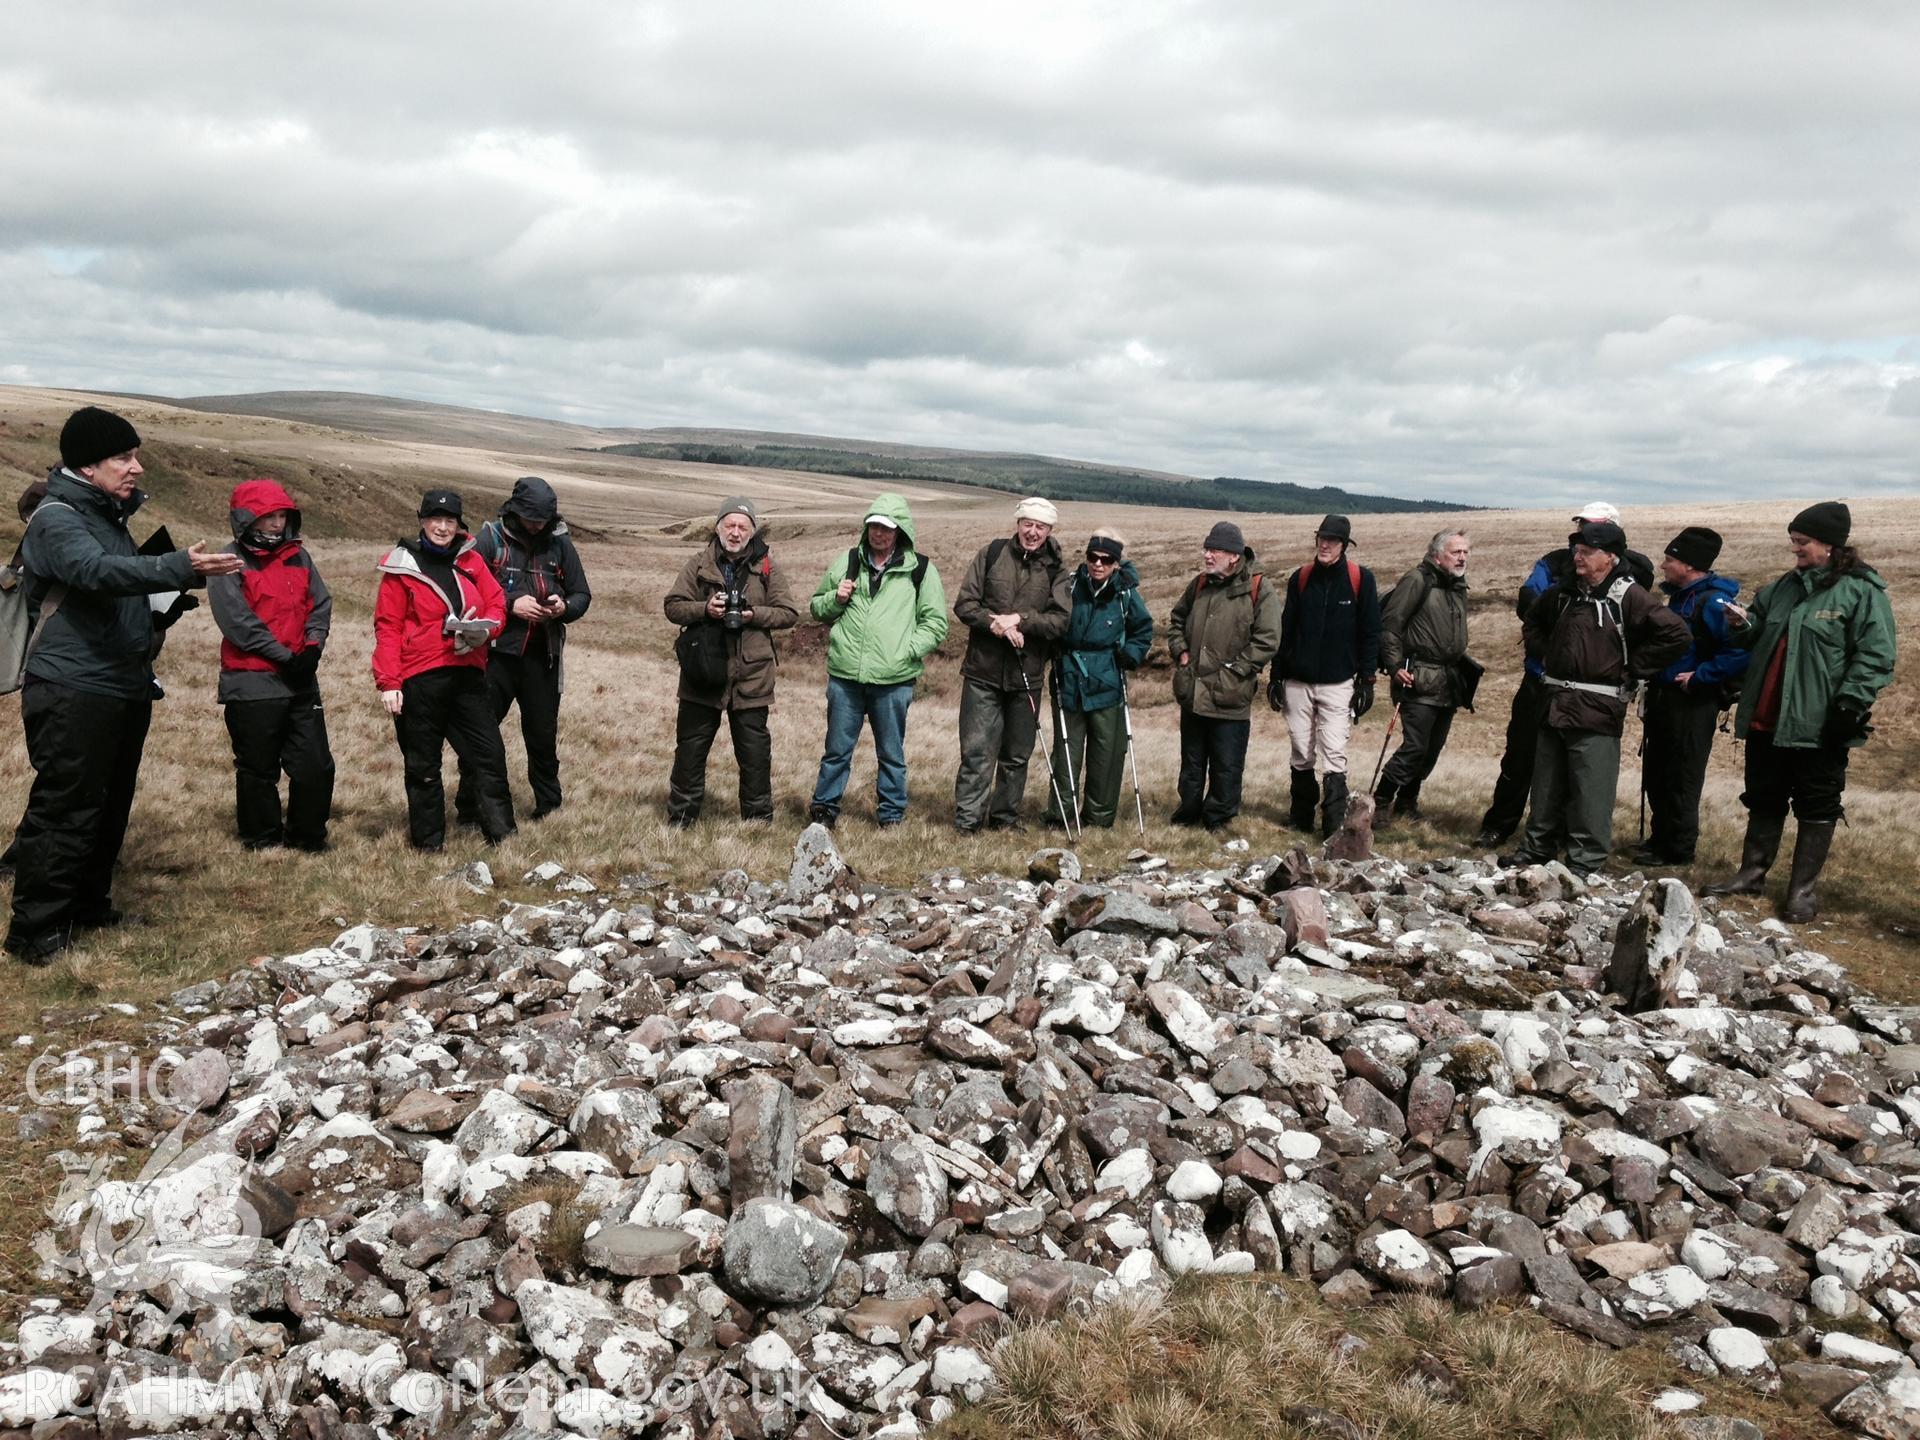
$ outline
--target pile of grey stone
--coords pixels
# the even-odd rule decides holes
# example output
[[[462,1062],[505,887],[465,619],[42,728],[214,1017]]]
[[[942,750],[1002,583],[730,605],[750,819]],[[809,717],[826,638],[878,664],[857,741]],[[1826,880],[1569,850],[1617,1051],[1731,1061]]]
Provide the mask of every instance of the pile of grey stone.
[[[1524,1306],[1609,1347],[1657,1336],[1690,1371],[1804,1394],[1865,1435],[1920,1433],[1920,1013],[1857,994],[1841,967],[1777,923],[1702,907],[1677,880],[1577,879],[1563,868],[1274,856],[1181,873],[1146,851],[1094,884],[1069,851],[1042,850],[1019,878],[936,872],[908,891],[862,884],[814,826],[781,886],[731,871],[696,893],[633,876],[606,887],[551,864],[526,877],[546,894],[442,933],[355,927],[322,949],[271,958],[171,997],[138,1094],[87,1086],[112,1060],[93,1044],[55,1055],[38,1073],[78,1110],[70,1178],[41,1241],[47,1288],[0,1356],[0,1433],[54,1440],[191,1432],[359,1440],[380,1436],[915,1436],[993,1385],[994,1340],[1010,1327],[1161,1296],[1177,1276],[1284,1272],[1345,1307],[1396,1294],[1449,1296],[1462,1307]],[[1658,1402],[1702,1435],[1739,1433],[1678,1388]],[[152,1151],[144,1170],[105,1176],[94,1156],[123,1141]],[[468,869],[449,880],[486,895],[494,880]]]

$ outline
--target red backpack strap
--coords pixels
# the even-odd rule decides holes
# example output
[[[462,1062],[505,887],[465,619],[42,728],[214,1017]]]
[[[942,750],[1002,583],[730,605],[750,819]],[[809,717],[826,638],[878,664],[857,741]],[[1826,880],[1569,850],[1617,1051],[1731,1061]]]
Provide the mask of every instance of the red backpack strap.
[[[1303,566],[1294,571],[1294,589],[1301,594],[1305,593],[1308,581],[1308,567]]]
[[[771,567],[771,556],[768,554],[763,556],[760,572],[764,580],[770,579]]]
[[[1256,608],[1259,602],[1260,589],[1263,578],[1263,573],[1257,572],[1252,576],[1251,587],[1251,602]]]
[[[1358,600],[1361,590],[1360,566],[1350,559],[1346,562],[1350,586],[1354,599]]]

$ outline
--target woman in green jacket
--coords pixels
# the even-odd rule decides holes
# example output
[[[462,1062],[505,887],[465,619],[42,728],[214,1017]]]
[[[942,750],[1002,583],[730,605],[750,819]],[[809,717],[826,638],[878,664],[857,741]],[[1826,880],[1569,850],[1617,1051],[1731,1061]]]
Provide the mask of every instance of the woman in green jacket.
[[[1110,530],[1094,534],[1072,583],[1070,619],[1054,663],[1053,690],[1056,735],[1060,738],[1053,755],[1055,787],[1048,803],[1047,824],[1062,826],[1061,802],[1074,806],[1083,825],[1112,827],[1116,815],[1126,759],[1125,672],[1139,667],[1152,643],[1154,623],[1139,590],[1135,566],[1124,558],[1124,541]]]
[[[1799,821],[1784,918],[1798,924],[1818,915],[1816,884],[1840,819],[1849,751],[1867,742],[1873,701],[1894,676],[1896,634],[1886,584],[1849,543],[1851,517],[1847,505],[1834,501],[1810,506],[1787,526],[1796,567],[1764,588],[1749,608],[1728,604],[1729,640],[1753,651],[1736,715],[1735,734],[1746,741],[1744,805],[1750,810],[1740,869],[1730,879],[1704,888],[1713,895],[1760,893],[1779,848],[1789,806]]]

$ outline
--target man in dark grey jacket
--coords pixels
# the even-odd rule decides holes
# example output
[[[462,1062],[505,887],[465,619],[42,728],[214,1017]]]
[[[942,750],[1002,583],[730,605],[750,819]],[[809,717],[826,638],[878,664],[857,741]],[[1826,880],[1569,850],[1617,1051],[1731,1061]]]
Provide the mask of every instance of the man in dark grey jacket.
[[[558,718],[564,681],[564,651],[568,626],[584,616],[593,600],[585,569],[550,484],[538,476],[517,479],[496,520],[481,526],[474,544],[502,586],[507,610],[505,625],[488,650],[487,683],[496,718],[502,721],[517,701],[534,800],[532,818],[537,821],[561,807],[563,800],[557,745]],[[479,797],[463,766],[454,808],[461,824],[479,825]]]
[[[89,405],[68,418],[60,438],[62,464],[49,475],[46,496],[34,513],[20,547],[33,633],[24,669],[20,706],[34,778],[21,828],[34,842],[21,847],[5,949],[28,964],[44,964],[68,944],[75,929],[111,925],[121,918],[111,903],[112,877],[125,832],[152,710],[156,617],[148,597],[184,590],[211,575],[237,574],[242,561],[199,544],[163,555],[140,556],[127,524],[146,497],[137,489],[139,436],[124,417]]]

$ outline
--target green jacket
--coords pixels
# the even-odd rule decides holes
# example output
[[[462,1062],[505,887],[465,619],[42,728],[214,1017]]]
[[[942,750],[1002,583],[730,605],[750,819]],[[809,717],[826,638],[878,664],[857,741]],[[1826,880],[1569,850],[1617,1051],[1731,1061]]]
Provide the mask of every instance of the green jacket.
[[[884,570],[876,576],[869,562],[863,527],[852,597],[844,603],[837,598],[837,588],[847,577],[848,563],[838,556],[828,567],[809,603],[812,618],[831,625],[826,664],[831,677],[864,684],[887,685],[911,682],[922,674],[924,657],[940,644],[948,630],[945,596],[937,569],[929,560],[917,591],[912,577],[921,557],[916,555],[914,525],[906,500],[895,493],[878,495],[867,513],[890,516],[899,526],[900,538]]]
[[[1246,548],[1241,565],[1222,581],[1209,581],[1204,574],[1189,584],[1169,619],[1168,648],[1174,664],[1173,689],[1178,704],[1201,717],[1236,720],[1248,718],[1259,687],[1259,671],[1278,653],[1282,599],[1253,569],[1254,551]],[[1260,581],[1257,601],[1254,595],[1254,581]],[[1188,664],[1180,664],[1183,652],[1189,656]]]
[[[961,671],[963,677],[1006,691],[1040,688],[1054,644],[1067,630],[1073,572],[1064,560],[1057,540],[1050,536],[1033,554],[1022,550],[1016,538],[1003,537],[988,543],[977,553],[963,579],[953,607],[954,615],[969,629],[968,644]],[[992,617],[1002,613],[1019,613],[1025,644],[1020,650],[991,632]]]
[[[1788,748],[1817,748],[1829,709],[1842,700],[1864,712],[1893,677],[1896,652],[1895,627],[1885,580],[1871,568],[1861,567],[1833,581],[1830,567],[1789,571],[1763,589],[1748,610],[1748,626],[1729,629],[1729,643],[1749,647],[1754,657],[1746,672],[1735,723],[1736,736],[1745,739],[1771,657],[1784,634],[1787,646],[1778,723],[1773,734],[1773,745]],[[1865,743],[1863,736],[1850,742],[1854,747]]]
[[[35,643],[24,674],[86,692],[136,699],[149,693],[158,630],[148,597],[202,585],[185,550],[150,556],[139,555],[127,523],[147,497],[137,489],[125,502],[117,501],[85,479],[60,468],[49,476],[46,496],[29,523],[21,548],[30,619],[38,627],[43,606],[55,584],[67,589]]]
[[[1403,667],[1412,673],[1415,683],[1409,688],[1395,680],[1390,688],[1393,702],[1455,707],[1461,702],[1456,670],[1468,649],[1467,582],[1427,558],[1401,578],[1383,600],[1379,662],[1381,671],[1391,675]]]

